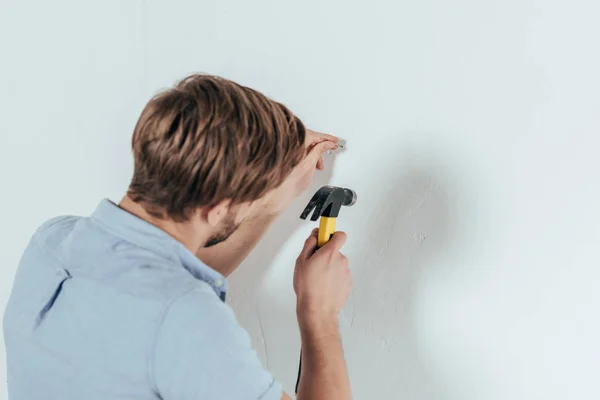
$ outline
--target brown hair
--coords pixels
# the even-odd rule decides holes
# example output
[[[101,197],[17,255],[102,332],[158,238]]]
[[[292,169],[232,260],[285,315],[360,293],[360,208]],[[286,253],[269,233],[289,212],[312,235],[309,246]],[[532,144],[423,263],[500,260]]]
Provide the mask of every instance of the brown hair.
[[[143,110],[134,130],[132,142],[134,161],[134,173],[128,192],[133,201],[140,203],[152,215],[182,221],[188,219],[194,209],[205,206],[213,206],[228,198],[235,204],[256,200],[281,184],[304,155],[305,128],[301,121],[284,106],[251,89],[222,78],[197,74],[184,79],[173,87],[153,97]]]

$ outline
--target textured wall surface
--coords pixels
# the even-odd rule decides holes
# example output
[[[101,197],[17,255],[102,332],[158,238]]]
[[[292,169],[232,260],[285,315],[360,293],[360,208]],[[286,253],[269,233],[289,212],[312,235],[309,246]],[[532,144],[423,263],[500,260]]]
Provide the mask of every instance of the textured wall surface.
[[[333,172],[320,175],[317,180],[355,189],[360,199],[354,207],[343,211],[338,225],[350,234],[346,247],[355,282],[354,291],[340,321],[355,399],[393,398],[478,400],[591,398],[600,396],[594,377],[600,366],[600,322],[596,318],[600,297],[593,284],[599,280],[600,197],[600,76],[598,2],[588,1],[523,0],[495,1],[313,1],[291,2],[261,0],[249,2],[232,1],[148,3],[148,87],[165,86],[178,76],[194,70],[214,72],[256,87],[290,106],[312,128],[337,134],[348,140],[348,150],[336,159]],[[265,363],[291,392],[295,378],[299,343],[291,282],[294,260],[313,225],[296,220],[306,200],[295,203],[231,280],[231,301]]]
[[[291,107],[311,128],[347,138],[347,151],[330,160],[328,171],[318,174],[312,191],[326,183],[354,188],[360,198],[354,207],[344,210],[337,225],[350,235],[344,251],[350,259],[356,288],[339,320],[355,399],[390,398],[428,400],[585,399],[600,398],[596,372],[600,369],[599,272],[600,208],[600,102],[599,3],[590,0],[410,1],[173,1],[63,2],[1,6],[0,96],[3,205],[0,300],[4,305],[18,258],[33,228],[47,217],[63,213],[88,214],[102,196],[118,199],[132,170],[127,146],[136,115],[150,95],[192,71],[219,74],[256,88]],[[293,391],[299,346],[292,281],[293,264],[304,239],[314,225],[297,220],[310,192],[283,215],[243,266],[232,276],[230,301],[243,325],[247,328],[260,357],[289,392]]]

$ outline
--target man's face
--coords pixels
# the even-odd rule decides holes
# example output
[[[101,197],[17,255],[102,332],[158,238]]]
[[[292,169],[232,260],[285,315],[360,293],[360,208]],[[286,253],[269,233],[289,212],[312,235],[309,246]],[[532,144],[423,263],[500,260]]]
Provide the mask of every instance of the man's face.
[[[239,228],[240,222],[237,222],[237,213],[231,210],[224,218],[220,225],[219,230],[209,238],[204,246],[206,248],[211,247],[226,240]]]
[[[266,214],[264,209],[259,202],[247,202],[228,208],[227,214],[219,224],[219,226],[215,233],[209,238],[204,246],[205,248],[213,246],[226,240],[238,229],[240,225],[246,221],[252,220]]]

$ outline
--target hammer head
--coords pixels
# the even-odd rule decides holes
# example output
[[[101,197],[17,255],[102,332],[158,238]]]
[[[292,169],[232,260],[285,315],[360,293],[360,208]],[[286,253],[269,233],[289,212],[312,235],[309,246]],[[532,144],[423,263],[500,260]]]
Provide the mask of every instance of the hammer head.
[[[352,206],[356,201],[356,193],[350,189],[331,186],[324,186],[316,192],[300,216],[301,219],[306,219],[312,210],[315,209],[310,220],[315,221],[321,216],[330,217],[334,218],[338,216],[341,206]]]

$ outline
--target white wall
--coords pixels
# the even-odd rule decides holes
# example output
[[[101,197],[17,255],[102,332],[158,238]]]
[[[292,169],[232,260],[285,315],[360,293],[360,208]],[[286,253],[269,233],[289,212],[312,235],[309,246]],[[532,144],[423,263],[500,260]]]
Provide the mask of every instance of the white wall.
[[[319,174],[315,186],[327,182],[356,189],[360,201],[341,215],[338,226],[349,233],[347,248],[356,288],[340,320],[355,399],[389,398],[462,400],[598,398],[597,372],[600,367],[600,297],[595,284],[600,278],[600,202],[600,159],[597,155],[600,124],[600,25],[596,24],[600,6],[591,0],[428,1],[424,2],[274,1],[141,1],[135,2],[59,3],[43,6],[13,5],[0,13],[1,81],[3,209],[0,302],[5,303],[16,263],[30,233],[44,218],[61,213],[88,214],[101,196],[119,198],[131,171],[127,142],[138,112],[149,95],[196,70],[222,75],[258,89],[290,106],[310,126],[348,139],[348,150],[337,158],[334,173]],[[298,200],[231,280],[231,301],[266,364],[291,393],[295,377],[299,344],[291,279],[294,260],[311,225],[297,220],[305,199]]]

